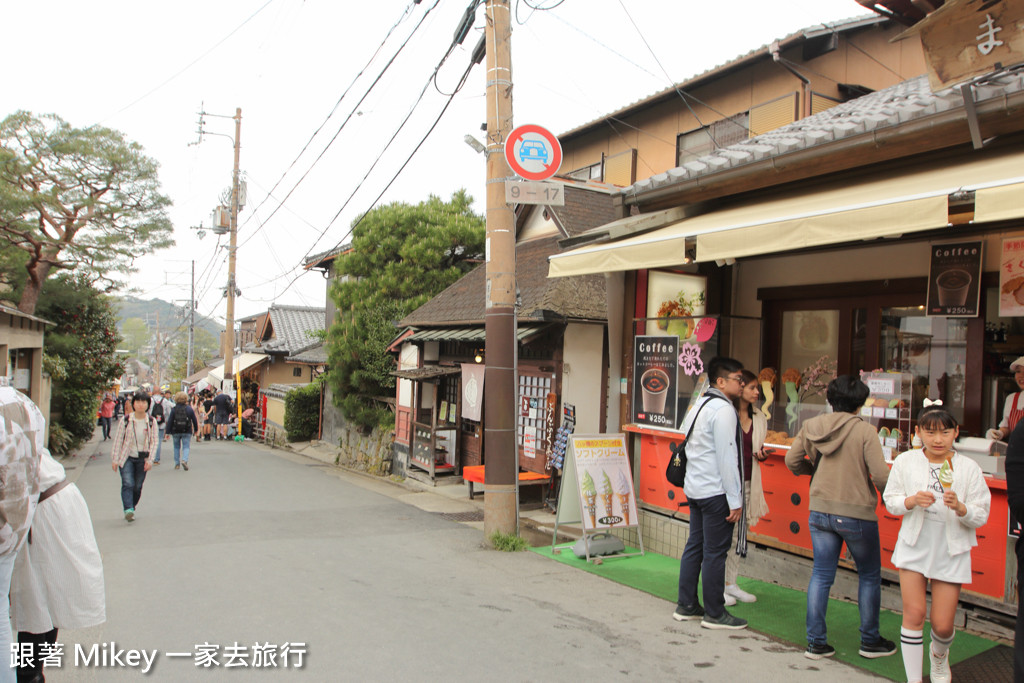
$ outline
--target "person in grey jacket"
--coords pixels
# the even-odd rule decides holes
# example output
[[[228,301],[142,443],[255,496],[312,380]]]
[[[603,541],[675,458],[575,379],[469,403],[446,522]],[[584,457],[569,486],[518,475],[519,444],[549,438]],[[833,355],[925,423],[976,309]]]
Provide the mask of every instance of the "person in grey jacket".
[[[876,430],[857,415],[871,392],[857,376],[841,375],[827,386],[826,397],[834,412],[808,419],[797,435],[785,459],[786,465],[794,474],[812,476],[809,492],[809,528],[812,540],[813,566],[808,588],[806,625],[808,646],[804,657],[815,659],[832,656],[836,651],[827,641],[826,614],[830,590],[834,581],[841,549],[844,541],[855,559],[859,579],[858,604],[860,615],[860,655],[867,658],[889,656],[897,652],[895,642],[882,638],[879,632],[879,616],[881,593],[881,556],[876,509],[879,492],[884,490],[889,474]]]

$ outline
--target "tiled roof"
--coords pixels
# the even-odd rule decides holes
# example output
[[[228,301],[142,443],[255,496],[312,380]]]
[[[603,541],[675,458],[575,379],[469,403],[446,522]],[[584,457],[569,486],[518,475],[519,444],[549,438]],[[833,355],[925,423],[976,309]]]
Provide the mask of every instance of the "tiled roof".
[[[723,148],[673,169],[640,181],[620,191],[624,195],[636,195],[652,190],[685,184],[721,171],[811,148],[849,137],[894,127],[935,114],[964,107],[963,98],[958,87],[932,93],[925,75],[841,104],[822,112],[737,144]],[[1000,75],[975,88],[975,101],[979,103],[1024,91],[1024,71]]]
[[[737,68],[746,63],[759,59],[771,59],[770,48],[773,43],[777,42],[783,50],[794,44],[829,33],[840,33],[868,26],[872,26],[884,23],[888,19],[874,14],[855,17],[828,24],[820,24],[804,28],[776,41],[756,48],[730,61],[713,67],[680,82],[676,85],[634,102],[609,114],[558,135],[560,139],[567,138],[583,133],[596,126],[604,125],[606,121],[629,116],[661,100],[679,97],[677,90],[689,90],[720,77],[722,73]]]
[[[328,359],[327,351],[322,342],[318,343],[317,346],[289,356],[286,361],[314,365],[319,365],[326,364]]]
[[[325,308],[275,305],[268,310],[269,322],[268,326],[274,336],[260,341],[260,350],[268,353],[281,352],[293,355],[315,347],[321,343],[320,338],[309,333],[325,330]]]
[[[607,315],[604,275],[594,275],[548,279],[547,257],[560,251],[558,243],[562,235],[522,242],[516,245],[516,283],[520,293],[521,303],[518,315],[520,321],[544,321],[556,317],[580,320],[605,320]],[[483,324],[485,315],[486,269],[482,264],[399,322],[400,327],[461,324]],[[536,206],[533,210],[549,210],[557,222],[570,237],[618,218],[612,196],[618,188],[607,184],[558,178],[564,188],[565,206]],[[519,217],[524,219],[528,212],[522,212]]]
[[[318,267],[325,267],[328,262],[332,261],[339,255],[351,249],[351,243],[346,243],[315,254],[304,259],[303,265],[306,270]]]
[[[595,226],[602,225],[618,218],[614,205],[612,194],[620,188],[602,183],[599,187],[590,186],[590,190],[575,186],[572,181],[564,181],[564,206],[537,207],[541,209],[546,208],[550,211],[569,237],[574,237]]]
[[[603,275],[593,275],[548,279],[547,257],[558,252],[559,235],[518,244],[516,248],[516,281],[521,295],[521,305],[518,318],[522,321],[535,321],[550,320],[552,316],[574,319],[604,320],[606,316],[605,279]],[[399,322],[399,326],[445,325],[457,323],[483,324],[485,316],[486,269],[482,264]]]

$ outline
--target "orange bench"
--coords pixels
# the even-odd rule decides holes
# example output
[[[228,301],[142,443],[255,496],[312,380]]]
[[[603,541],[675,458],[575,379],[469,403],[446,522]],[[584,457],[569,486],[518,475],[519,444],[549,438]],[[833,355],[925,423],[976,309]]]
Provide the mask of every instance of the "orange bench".
[[[485,466],[481,465],[479,466],[467,466],[463,468],[462,476],[464,480],[469,486],[469,497],[474,500],[474,483],[484,484]],[[518,475],[519,485],[542,485],[550,482],[550,476],[527,471],[525,472],[521,471]]]

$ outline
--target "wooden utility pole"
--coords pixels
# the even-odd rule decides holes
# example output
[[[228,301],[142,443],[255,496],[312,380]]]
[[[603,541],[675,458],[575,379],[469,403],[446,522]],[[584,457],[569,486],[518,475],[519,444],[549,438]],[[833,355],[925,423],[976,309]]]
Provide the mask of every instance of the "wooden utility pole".
[[[195,261],[191,261],[191,286],[189,304],[189,315],[188,319],[189,329],[186,370],[185,378],[189,377],[193,374],[194,352],[194,336],[195,304]]]
[[[235,122],[234,149],[234,160],[231,199],[229,255],[228,260],[228,272],[225,345],[225,354],[223,370],[224,380],[229,382],[229,387],[233,385],[233,367],[235,336],[234,331],[234,315],[236,287],[236,260],[239,193],[240,134],[241,122],[241,109],[236,107]]]
[[[486,347],[484,393],[485,501],[484,533],[487,537],[496,532],[515,535],[518,531],[518,471],[516,439],[515,401],[516,389],[515,364],[517,352],[515,313],[516,288],[515,225],[513,209],[505,202],[505,182],[512,175],[504,156],[504,143],[512,128],[511,25],[509,0],[487,0],[485,13],[487,162],[486,219],[486,292],[485,325]]]

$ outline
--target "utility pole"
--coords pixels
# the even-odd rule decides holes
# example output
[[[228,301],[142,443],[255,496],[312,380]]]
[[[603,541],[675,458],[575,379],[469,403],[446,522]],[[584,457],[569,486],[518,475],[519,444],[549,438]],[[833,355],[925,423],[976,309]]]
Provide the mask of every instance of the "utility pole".
[[[187,356],[186,371],[185,377],[189,377],[193,374],[194,354],[194,330],[195,296],[195,260],[191,261],[191,291],[189,303],[189,330]]]
[[[236,262],[239,186],[240,139],[241,119],[241,109],[236,107],[235,122],[234,151],[234,160],[231,199],[227,299],[226,320],[226,346],[224,364],[224,379],[229,382],[229,386],[233,386],[233,363],[235,338],[234,331],[234,315],[236,288]]]
[[[228,280],[225,295],[227,299],[225,322],[224,379],[233,384],[234,345],[235,341],[234,328],[234,311],[235,297],[238,290],[236,282],[236,265],[237,233],[240,193],[240,148],[241,108],[237,108],[234,116],[210,114],[201,109],[198,129],[199,139],[196,144],[202,141],[203,136],[210,134],[228,136],[223,134],[206,132],[204,125],[203,116],[212,116],[223,118],[232,118],[235,122],[235,132],[233,140],[234,154],[229,228],[230,232],[228,266]]]
[[[517,351],[515,312],[516,286],[515,226],[513,209],[505,202],[505,183],[512,173],[504,157],[504,143],[512,128],[511,29],[509,0],[487,0],[485,13],[487,145],[486,236],[486,292],[485,325],[486,347],[484,392],[485,483],[486,487],[484,529],[485,537],[495,533],[518,534],[518,471],[516,437],[515,400],[517,385],[515,370]]]

